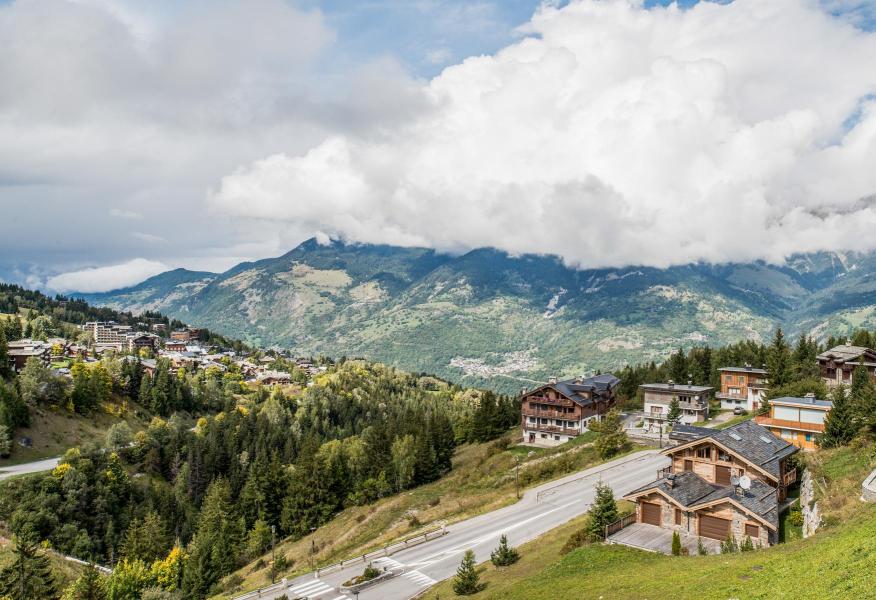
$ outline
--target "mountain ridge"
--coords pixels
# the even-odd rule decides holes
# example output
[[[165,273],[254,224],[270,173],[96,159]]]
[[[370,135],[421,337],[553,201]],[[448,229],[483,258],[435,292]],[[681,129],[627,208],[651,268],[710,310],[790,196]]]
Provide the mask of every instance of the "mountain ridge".
[[[733,264],[691,264],[668,268],[638,267],[573,270],[555,256],[515,255],[485,247],[457,255],[442,254],[431,249],[334,242],[325,245],[311,239],[278,257],[242,263],[220,274],[179,269],[160,274],[132,287],[99,294],[77,294],[88,301],[134,312],[151,309],[261,345],[282,345],[305,354],[355,355],[383,361],[411,371],[428,371],[471,385],[487,385],[507,392],[552,375],[568,375],[615,368],[627,363],[662,359],[679,346],[716,345],[746,339],[764,340],[780,324],[792,332],[812,331],[817,335],[842,334],[854,327],[876,325],[876,267],[876,255],[825,253],[795,256],[782,266],[759,262]]]

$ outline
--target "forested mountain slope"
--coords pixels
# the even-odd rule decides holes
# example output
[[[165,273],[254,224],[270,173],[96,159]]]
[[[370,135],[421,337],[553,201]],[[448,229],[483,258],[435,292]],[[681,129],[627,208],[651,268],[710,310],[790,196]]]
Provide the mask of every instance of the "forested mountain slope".
[[[414,371],[429,371],[454,380],[510,392],[553,374],[570,375],[615,368],[628,363],[663,359],[680,346],[717,345],[745,339],[764,340],[779,323],[792,333],[809,329],[820,335],[876,326],[876,258],[872,255],[819,254],[793,257],[784,267],[761,263],[726,265],[689,265],[666,269],[640,268],[574,270],[551,256],[512,256],[490,249],[475,250],[460,256],[443,255],[427,249],[333,243],[324,246],[311,239],[283,256],[239,265],[220,275],[178,270],[156,276],[133,288],[85,296],[92,302],[130,311],[158,309],[195,325],[204,325],[257,344],[282,344],[300,353],[363,356]]]

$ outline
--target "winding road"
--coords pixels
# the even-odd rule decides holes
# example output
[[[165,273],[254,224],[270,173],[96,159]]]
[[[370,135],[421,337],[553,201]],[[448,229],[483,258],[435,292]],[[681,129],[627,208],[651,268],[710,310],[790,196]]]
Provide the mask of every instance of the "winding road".
[[[531,540],[587,511],[594,498],[595,484],[601,480],[611,486],[617,498],[656,478],[657,470],[669,465],[669,459],[653,449],[632,454],[527,491],[519,502],[511,506],[447,526],[447,535],[372,561],[375,566],[399,572],[398,576],[391,578],[360,591],[357,600],[406,600],[415,596],[431,585],[454,575],[464,552],[469,549],[474,550],[478,563],[487,560],[502,534],[506,534],[510,544],[515,545]],[[317,577],[313,572],[288,582],[285,589],[254,595],[246,594],[245,598],[274,599],[284,593],[291,599],[304,598],[311,600],[353,600],[352,594],[341,594],[340,584],[363,572],[364,565],[360,562],[348,568]]]
[[[51,470],[57,466],[61,457],[56,457],[47,459],[14,465],[0,465],[0,480],[19,475],[34,473]]]

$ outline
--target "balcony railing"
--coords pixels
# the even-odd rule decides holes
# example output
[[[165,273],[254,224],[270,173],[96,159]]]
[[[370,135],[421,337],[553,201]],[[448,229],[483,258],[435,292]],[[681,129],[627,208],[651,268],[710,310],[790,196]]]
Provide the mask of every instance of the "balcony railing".
[[[551,433],[560,433],[570,435],[576,435],[581,433],[579,428],[575,427],[563,427],[552,425],[529,423],[524,423],[523,427],[527,429],[533,429],[539,431]]]
[[[564,419],[577,420],[579,417],[573,413],[567,413],[556,410],[533,409],[524,407],[522,410],[522,414],[527,416],[544,417],[559,418]]]
[[[605,526],[605,536],[606,540],[610,536],[626,527],[635,523],[637,519],[636,513],[632,513],[610,524]]]
[[[798,469],[794,468],[784,474],[782,478],[782,482],[784,486],[788,486],[792,484],[796,481],[797,475],[797,470]]]
[[[672,473],[672,468],[671,466],[667,466],[657,471],[657,478],[658,480],[664,478],[668,475]]]
[[[527,401],[531,402],[547,404],[560,405],[568,405],[569,402],[561,399],[557,399],[546,397],[528,397]]]

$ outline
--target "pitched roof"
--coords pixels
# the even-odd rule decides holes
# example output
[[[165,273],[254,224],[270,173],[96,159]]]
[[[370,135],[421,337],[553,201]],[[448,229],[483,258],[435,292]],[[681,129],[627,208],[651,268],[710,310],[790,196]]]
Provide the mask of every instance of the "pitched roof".
[[[679,423],[673,426],[672,430],[669,434],[670,439],[686,442],[705,437],[713,433],[716,430],[708,428],[684,424]]]
[[[711,439],[778,480],[780,476],[780,461],[798,450],[796,446],[775,436],[767,429],[750,420],[746,420],[736,425],[723,430],[708,430],[708,433],[700,431],[691,432],[692,438],[682,445],[698,440]],[[664,453],[671,453],[678,448],[668,448]],[[706,428],[696,428],[701,430]]]
[[[760,480],[753,479],[749,490],[736,489],[733,485],[723,486],[710,483],[695,473],[688,471],[676,474],[656,480],[629,493],[624,497],[630,499],[655,489],[687,509],[694,510],[705,505],[719,503],[723,500],[732,501],[738,504],[745,510],[770,524],[773,528],[778,528],[778,499],[775,489]]]
[[[547,384],[525,393],[531,393],[539,389],[548,388],[552,388],[581,406],[585,406],[592,403],[593,400],[581,395],[581,392],[586,392],[598,396],[602,396],[609,392],[619,385],[620,381],[617,377],[610,373],[606,373],[586,378],[580,378],[565,380]]]
[[[826,361],[833,360],[840,362],[852,361],[858,358],[864,354],[876,355],[876,351],[865,347],[842,344],[826,351],[818,356],[817,359]]]

